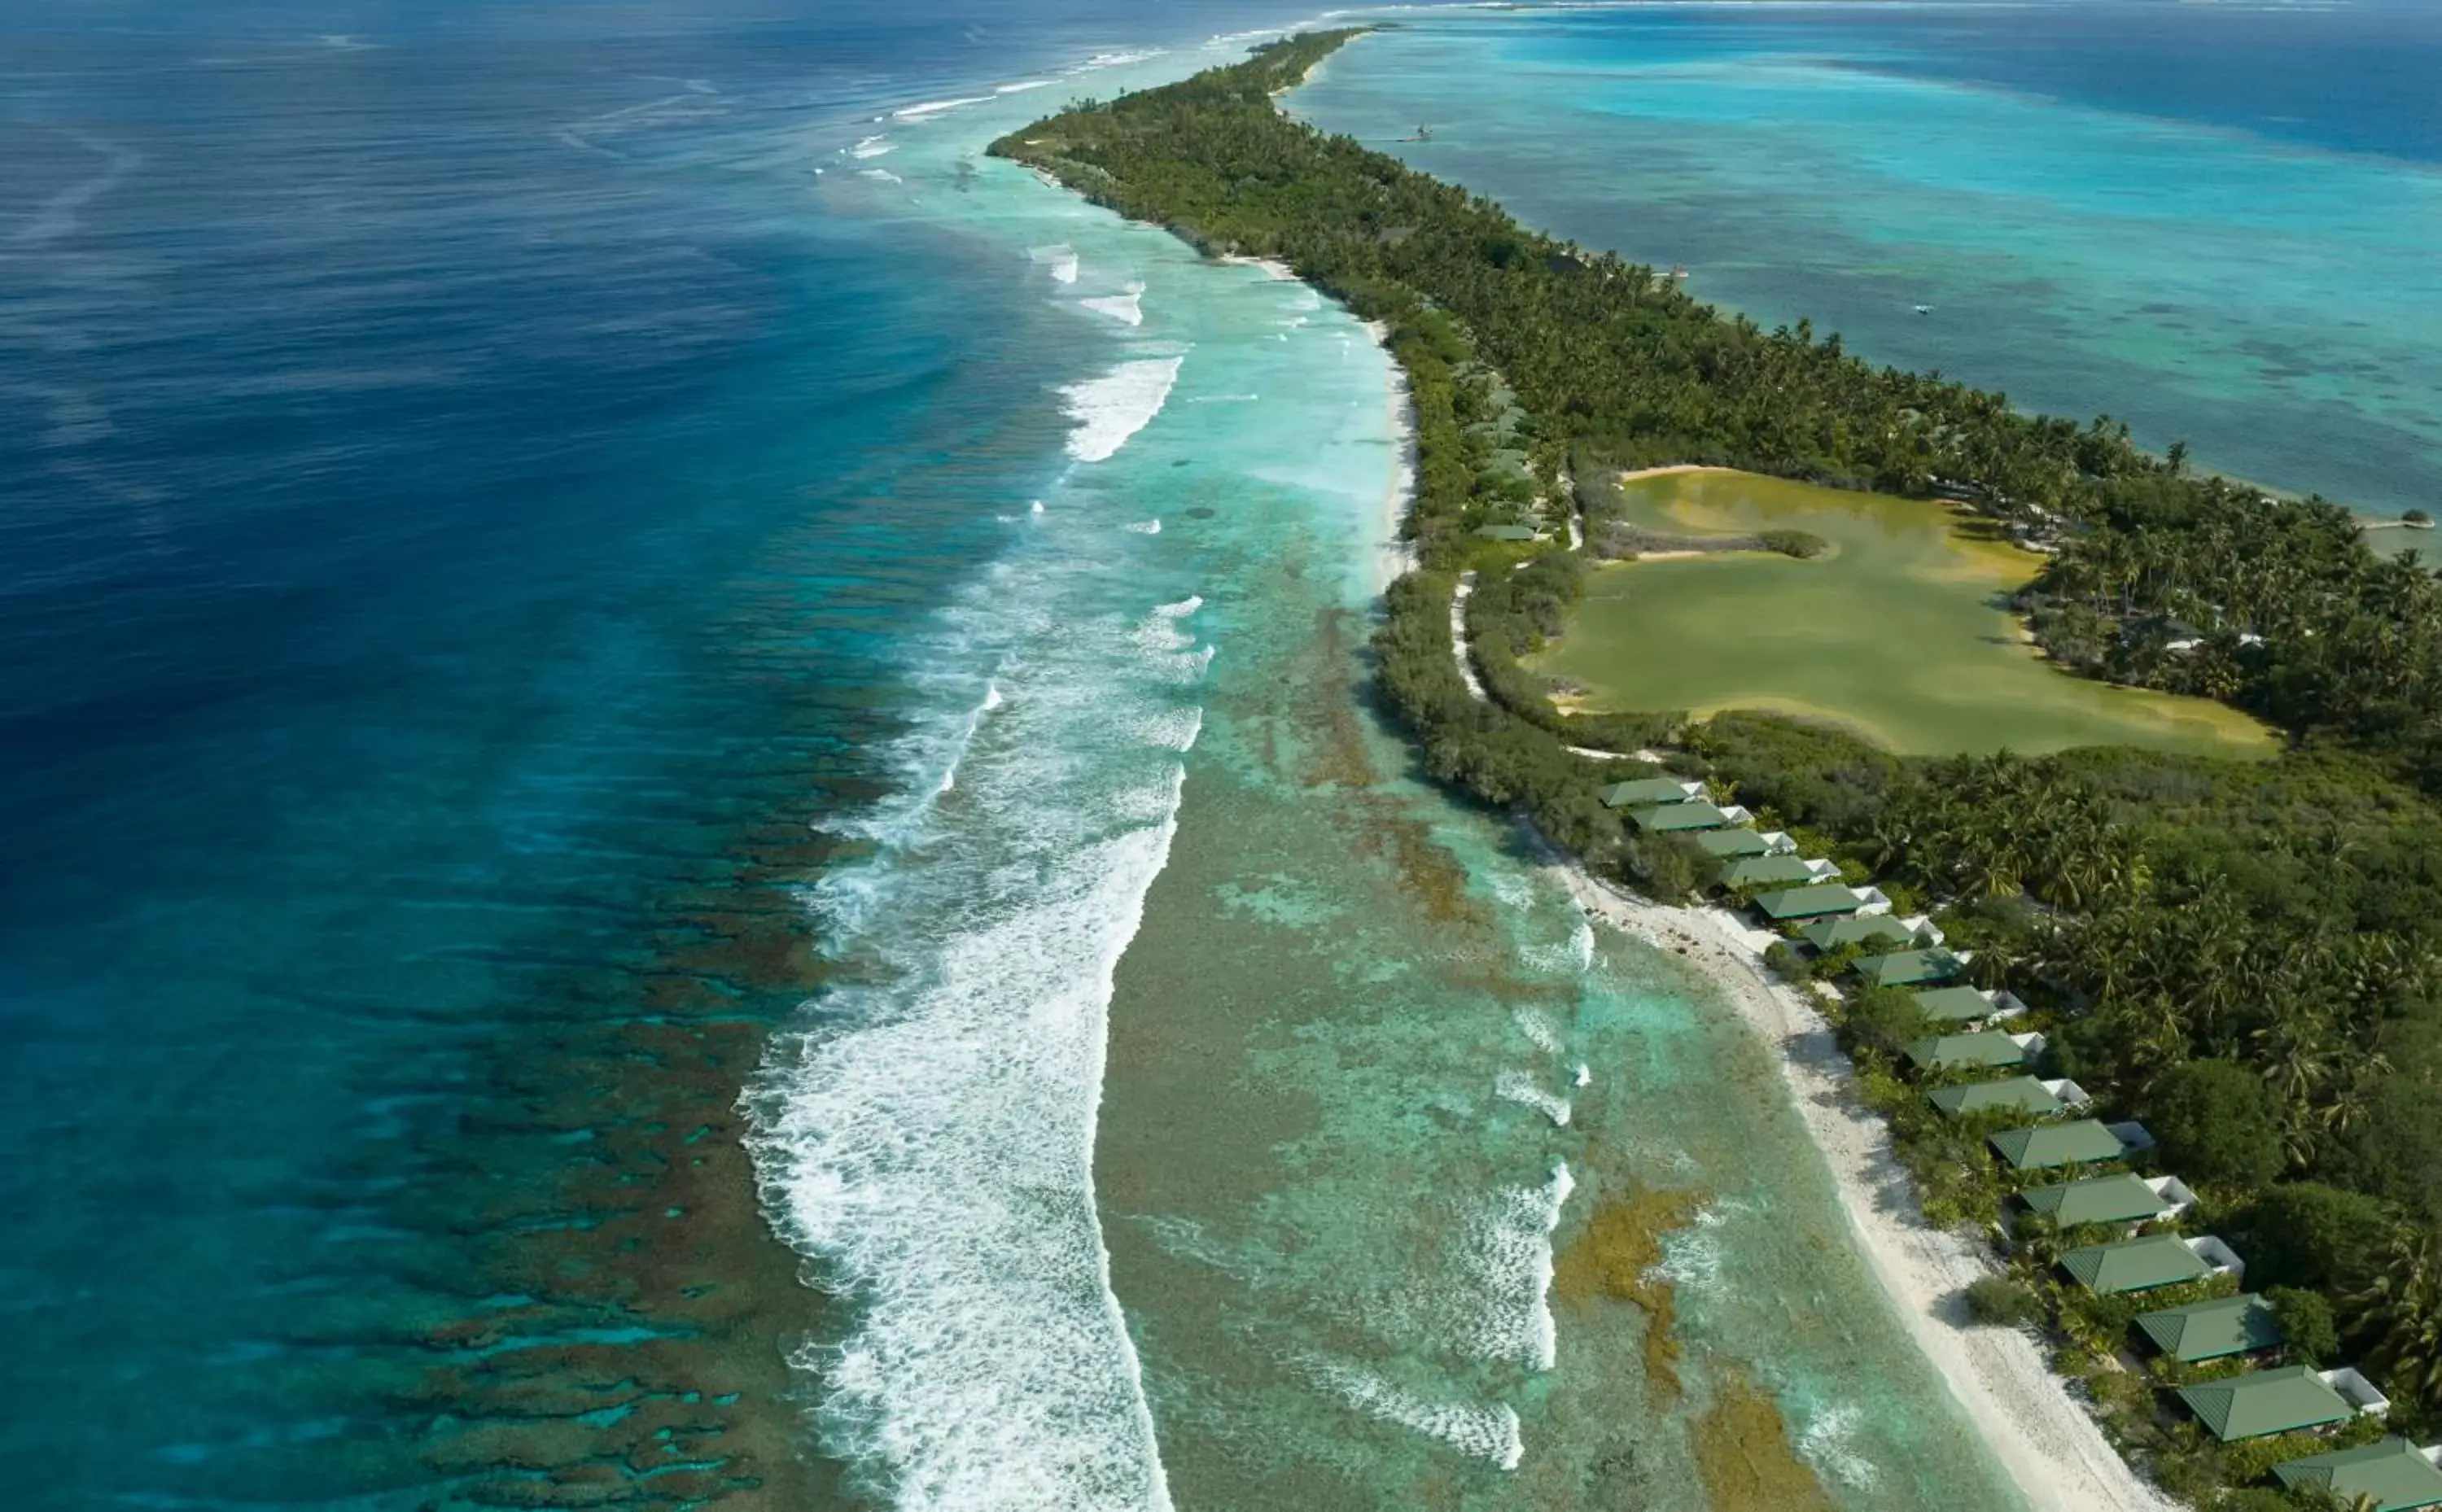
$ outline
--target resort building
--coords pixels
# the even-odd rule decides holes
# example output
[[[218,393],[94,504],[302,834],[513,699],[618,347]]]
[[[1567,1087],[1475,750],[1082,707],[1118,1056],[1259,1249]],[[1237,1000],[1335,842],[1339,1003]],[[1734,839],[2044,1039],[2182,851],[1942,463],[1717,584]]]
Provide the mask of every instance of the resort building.
[[[1983,991],[1965,986],[1950,986],[1916,992],[1912,994],[1928,1024],[1942,1025],[2004,1020],[2026,1012],[2026,1004],[2006,991]]]
[[[1928,1101],[1942,1113],[1954,1118],[2000,1110],[2041,1116],[2062,1112],[2090,1101],[2087,1093],[2073,1082],[2066,1080],[2042,1081],[2028,1075],[1989,1082],[1940,1088],[1927,1094]]]
[[[1610,809],[1641,808],[1703,800],[1706,793],[1700,781],[1667,777],[1655,777],[1613,783],[1599,791],[1599,800]]]
[[[2178,1392],[2179,1397],[2217,1439],[2226,1443],[2337,1424],[2361,1413],[2374,1414],[2388,1411],[2389,1400],[2352,1368],[2319,1372],[2306,1365],[2294,1365],[2187,1386]]]
[[[1981,1032],[1931,1037],[1907,1045],[1903,1051],[1904,1058],[1921,1069],[1986,1068],[2023,1066],[2036,1060],[2046,1042],[2040,1033],[2011,1034],[1989,1030]]]
[[[1646,833],[1665,833],[1716,829],[1747,823],[1752,817],[1751,812],[1736,805],[1725,809],[1705,802],[1684,801],[1634,811],[1631,818],[1639,830]]]
[[[2152,1147],[2155,1141],[2140,1123],[2130,1122],[2110,1125],[2089,1119],[2060,1123],[2036,1125],[1995,1133],[1988,1141],[2010,1168],[2020,1170],[2041,1170],[2120,1159]]]
[[[2061,1230],[2094,1224],[2139,1224],[2176,1216],[2193,1205],[2195,1194],[2174,1176],[2146,1178],[2124,1172],[2030,1189],[2016,1194],[2016,1200],[2029,1212],[2050,1219]]]
[[[1858,976],[1874,985],[1902,987],[1947,980],[1956,975],[1969,957],[1937,947],[1859,957],[1852,969]]]
[[[1793,855],[1763,855],[1741,858],[1725,866],[1721,879],[1722,886],[1740,889],[1810,884],[1838,878],[1838,869],[1835,864],[1824,859],[1804,860]]]
[[[2160,1353],[2175,1361],[2190,1364],[2270,1349],[2285,1341],[2286,1335],[2270,1303],[2264,1297],[2251,1293],[2217,1299],[2139,1315],[2135,1325]]]
[[[1750,856],[1791,854],[1797,849],[1794,839],[1783,831],[1758,831],[1751,829],[1726,829],[1696,832],[1692,837],[1699,847],[1711,856],[1723,859]]]
[[[2182,1236],[2161,1233],[2069,1250],[2060,1258],[2061,1266],[2090,1290],[2102,1295],[2114,1295],[2196,1281],[2215,1275],[2243,1276],[2244,1263],[2220,1240],[2212,1236]]]
[[[1925,938],[1917,920],[1904,920],[1886,915],[1828,920],[1810,925],[1799,933],[1799,939],[1820,954],[1851,946],[1895,950],[1911,948],[1921,943],[1939,943],[1938,938]]]
[[[2286,1489],[2319,1488],[2347,1506],[2372,1506],[2375,1512],[2415,1512],[2418,1509],[2442,1506],[2442,1468],[2436,1468],[2442,1448],[2420,1448],[2405,1439],[2392,1435],[2374,1445],[2330,1451],[2276,1465],[2273,1472]]]
[[[1889,901],[1876,888],[1854,889],[1828,882],[1764,894],[1756,899],[1756,906],[1769,920],[1777,923],[1792,923],[1838,915],[1855,915],[1878,906],[1886,912]]]

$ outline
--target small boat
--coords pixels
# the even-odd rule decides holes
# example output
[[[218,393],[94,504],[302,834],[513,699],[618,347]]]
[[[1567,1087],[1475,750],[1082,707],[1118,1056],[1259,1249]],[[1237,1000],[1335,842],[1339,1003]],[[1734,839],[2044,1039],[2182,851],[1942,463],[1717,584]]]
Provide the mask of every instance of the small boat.
[[[1934,307],[1929,304],[1918,303],[1913,306],[1915,312],[1921,316],[1932,313]]]

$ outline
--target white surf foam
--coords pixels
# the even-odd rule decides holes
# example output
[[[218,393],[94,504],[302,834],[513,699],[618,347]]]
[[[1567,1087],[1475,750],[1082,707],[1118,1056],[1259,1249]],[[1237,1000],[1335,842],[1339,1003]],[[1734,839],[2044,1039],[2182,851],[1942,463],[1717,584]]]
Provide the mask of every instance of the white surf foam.
[[[1039,516],[1045,513],[1046,507],[1042,500],[1031,501],[1030,514]]]
[[[1158,606],[1155,611],[1163,617],[1175,619],[1194,614],[1203,607],[1205,601],[1198,595],[1191,594],[1187,599]]]
[[[1532,1008],[1519,1008],[1513,1011],[1513,1017],[1527,1039],[1539,1048],[1556,1057],[1562,1053],[1562,1045],[1558,1028],[1546,1015]]]
[[[1843,1404],[1826,1410],[1800,1431],[1797,1446],[1800,1454],[1833,1480],[1859,1489],[1873,1489],[1880,1476],[1874,1464],[1853,1447],[1862,1417],[1857,1407]]]
[[[1199,705],[1154,716],[1142,727],[1144,738],[1150,743],[1184,753],[1192,749],[1200,735],[1204,712]]]
[[[1247,403],[1259,402],[1261,395],[1253,393],[1238,394],[1201,395],[1191,397],[1187,402],[1194,404]]]
[[[897,149],[884,135],[875,135],[864,137],[854,144],[849,153],[850,157],[862,160],[884,156]]]
[[[1114,319],[1130,327],[1139,326],[1142,322],[1141,298],[1146,289],[1141,282],[1130,282],[1120,295],[1088,298],[1078,301],[1080,307]]]
[[[927,102],[891,111],[892,118],[904,121],[922,121],[970,105],[988,102],[992,97],[966,97],[956,99]]]
[[[1157,519],[1150,520],[1127,523],[1121,527],[1130,532],[1146,535],[1158,535],[1161,530],[1161,521]]]
[[[1080,270],[1080,258],[1073,248],[1063,243],[1030,248],[1029,259],[1037,265],[1046,267],[1054,281],[1064,285],[1075,283]]]
[[[1166,49],[1153,49],[1110,51],[1097,53],[1063,72],[1072,76],[1151,61],[1166,55]]]
[[[1515,1469],[1523,1457],[1520,1419],[1507,1404],[1484,1405],[1437,1401],[1409,1390],[1353,1364],[1318,1358],[1305,1362],[1308,1376],[1359,1412],[1441,1441],[1475,1458],[1489,1461],[1504,1470]]]
[[[1581,1088],[1590,1084],[1593,1078],[1590,1066],[1584,1063],[1579,1063],[1576,1068],[1575,1078],[1575,1085]]]
[[[893,806],[868,829],[908,832],[835,885],[871,899],[837,948],[852,968],[775,1047],[746,1096],[759,1185],[774,1226],[841,1288],[854,1318],[845,1337],[794,1358],[829,1393],[816,1416],[827,1446],[885,1488],[890,1505],[933,1512],[1038,1506],[1098,1512],[1167,1512],[1172,1504],[1134,1350],[1110,1284],[1092,1187],[1092,1159],[1113,973],[1171,847],[1185,774],[1173,744],[1130,738],[1176,712],[1175,664],[1209,657],[1136,644],[1147,614],[1117,612],[1103,595],[1118,560],[1065,556],[989,572],[909,658],[912,683],[935,701],[927,735],[909,737],[907,760],[957,752],[957,802]],[[994,660],[991,677],[931,671],[942,659]]]
[[[1081,462],[1099,463],[1113,456],[1159,413],[1175,384],[1185,357],[1174,356],[1125,361],[1104,375],[1062,388],[1065,413],[1076,424],[1066,445],[1070,456]]]
[[[876,168],[868,168],[860,171],[860,176],[879,181],[896,184],[904,182],[900,176],[885,169]]]
[[[1055,81],[1046,80],[1032,80],[1003,84],[995,87],[994,94],[998,96],[1004,96],[1025,92],[1049,86]]]
[[[1549,1092],[1540,1086],[1529,1073],[1513,1069],[1501,1072],[1495,1082],[1496,1096],[1543,1113],[1558,1127],[1565,1127],[1571,1120],[1572,1107],[1568,1099]]]

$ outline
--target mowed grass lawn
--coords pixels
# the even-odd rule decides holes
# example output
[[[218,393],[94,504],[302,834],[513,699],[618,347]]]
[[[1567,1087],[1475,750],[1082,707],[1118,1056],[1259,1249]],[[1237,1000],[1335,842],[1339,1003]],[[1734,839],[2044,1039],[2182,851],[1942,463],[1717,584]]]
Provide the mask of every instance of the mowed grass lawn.
[[[2062,673],[2038,658],[2003,601],[2035,573],[2039,559],[2005,542],[1970,538],[1944,506],[1736,473],[1701,472],[1643,479],[1629,484],[1632,512],[1649,528],[1686,536],[1796,528],[1830,540],[1832,550],[1810,560],[1749,552],[1616,564],[1597,570],[1565,635],[1533,664],[1538,671],[1585,687],[1575,706],[1595,710],[1761,709],[1836,721],[1903,754],[2044,753],[2079,745],[2120,744],[2223,756],[2268,756],[2275,746],[2272,733],[2242,714],[2210,701],[2118,688]]]

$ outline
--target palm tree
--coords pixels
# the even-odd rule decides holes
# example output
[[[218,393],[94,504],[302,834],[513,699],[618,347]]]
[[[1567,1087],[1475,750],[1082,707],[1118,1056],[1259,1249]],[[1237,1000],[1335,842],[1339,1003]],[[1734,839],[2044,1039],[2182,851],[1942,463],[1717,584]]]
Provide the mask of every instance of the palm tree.
[[[2442,1240],[2430,1226],[2419,1224],[2396,1230],[2364,1284],[2343,1301],[2350,1331],[2369,1334],[2375,1340],[2365,1358],[2369,1374],[2380,1375],[2394,1398],[2404,1398],[2421,1410],[2442,1402]]]

